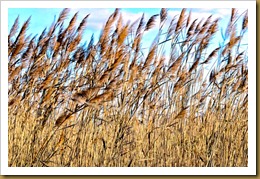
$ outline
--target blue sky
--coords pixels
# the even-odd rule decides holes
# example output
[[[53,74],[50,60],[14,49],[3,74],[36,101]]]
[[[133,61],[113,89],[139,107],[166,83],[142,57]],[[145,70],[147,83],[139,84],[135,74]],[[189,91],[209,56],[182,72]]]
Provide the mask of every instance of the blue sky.
[[[56,21],[63,8],[8,8],[8,33],[12,25],[18,15],[19,15],[19,19],[20,27],[31,15],[30,27],[29,25],[28,34],[32,34],[33,37],[36,34],[40,35],[44,28],[46,27],[48,28],[56,17]],[[73,15],[79,11],[77,23],[80,23],[85,16],[90,13],[90,15],[88,19],[87,26],[85,33],[87,42],[90,38],[94,32],[94,37],[95,41],[97,41],[101,30],[107,19],[114,11],[114,8],[71,8],[70,11],[69,16],[64,25],[66,26],[69,22]],[[227,25],[230,18],[231,9],[225,8],[196,8],[192,9],[187,9],[186,14],[191,10],[193,19],[200,19],[204,18],[204,21],[208,16],[213,15],[213,19],[217,18],[221,18],[219,26],[220,29],[225,29]],[[161,8],[121,8],[121,12],[125,21],[125,22],[129,21],[133,22],[140,18],[143,13],[145,14],[145,20],[147,21],[152,15],[160,13]],[[149,48],[151,43],[155,37],[156,31],[156,27],[145,34],[143,41],[143,48]],[[168,10],[168,19],[166,25],[170,23],[171,19],[175,16],[180,14],[181,10],[182,9],[170,8]],[[219,46],[219,43],[223,41],[221,37],[220,30],[216,35],[213,41],[213,45],[210,47],[209,51]],[[243,13],[247,9],[237,9],[239,14]],[[242,17],[238,22],[239,28],[242,22]],[[244,38],[243,43],[247,44],[247,38]]]

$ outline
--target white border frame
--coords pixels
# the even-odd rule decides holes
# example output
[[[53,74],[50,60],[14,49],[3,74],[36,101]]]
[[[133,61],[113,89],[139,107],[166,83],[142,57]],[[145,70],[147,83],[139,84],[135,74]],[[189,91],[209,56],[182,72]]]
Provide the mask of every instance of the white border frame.
[[[1,174],[4,175],[256,175],[256,82],[256,1],[196,1],[191,1],[125,1],[63,1],[62,3],[58,1],[1,1],[1,82]],[[248,64],[249,72],[249,82],[248,93],[249,97],[248,116],[249,134],[248,167],[215,167],[211,168],[189,167],[178,167],[174,168],[166,167],[146,167],[148,168],[140,167],[125,168],[107,167],[65,167],[34,168],[28,167],[8,167],[8,106],[8,52],[7,44],[8,30],[8,8],[29,8],[27,7],[38,8],[63,8],[67,7],[74,8],[80,8],[84,7],[93,8],[113,8],[117,7],[126,8],[160,8],[164,7],[185,8],[207,8],[211,7],[218,8],[247,8],[249,13],[248,34],[251,34],[248,38],[248,52],[249,60]]]

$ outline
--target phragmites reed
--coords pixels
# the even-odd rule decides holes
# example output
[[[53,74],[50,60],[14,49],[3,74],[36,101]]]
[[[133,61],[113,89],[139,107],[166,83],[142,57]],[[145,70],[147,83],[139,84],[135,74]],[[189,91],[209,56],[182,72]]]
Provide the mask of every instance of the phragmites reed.
[[[136,36],[140,34],[145,24],[144,19],[144,13],[143,13],[140,19],[140,21],[138,27],[136,31]]]
[[[226,29],[225,36],[228,37],[230,32],[231,32],[232,29],[235,21],[235,19],[237,15],[236,9],[234,8],[232,8],[231,17],[230,15],[230,20]]]
[[[30,22],[31,17],[29,17],[25,23],[23,25],[18,35],[14,44],[19,44],[24,42],[25,38],[25,35],[27,34],[25,34]]]
[[[181,63],[185,54],[184,52],[172,63],[173,64],[169,66],[168,71],[168,72],[172,73],[176,72],[181,65]]]
[[[142,69],[144,69],[148,67],[152,62],[154,58],[156,53],[157,47],[158,46],[154,45],[149,52],[147,57],[145,61]]]
[[[129,28],[127,24],[122,30],[120,34],[119,33],[118,41],[118,45],[121,46],[126,38],[128,34]]]
[[[181,12],[176,26],[175,31],[176,32],[177,32],[182,28],[185,17],[186,8],[183,8]]]
[[[66,112],[65,112],[59,116],[56,121],[55,124],[56,127],[60,127],[64,122],[72,118],[73,116],[73,114],[70,114]]]
[[[212,58],[216,57],[217,54],[220,49],[220,47],[218,47],[212,51],[206,59],[206,60],[201,63],[202,64],[208,64],[212,59]]]
[[[166,20],[167,16],[167,12],[166,8],[162,8],[160,12],[160,23],[164,22]]]
[[[59,16],[58,21],[57,19],[57,24],[61,24],[67,17],[69,13],[70,10],[68,8],[64,8],[66,9],[63,9]]]
[[[159,17],[159,14],[154,14],[156,15],[151,16],[147,23],[146,22],[145,31],[147,31],[154,27],[155,25],[156,19],[158,15]]]
[[[186,107],[184,108],[177,114],[175,118],[184,118],[184,116],[185,116],[187,112],[189,107]]]
[[[16,18],[14,23],[10,30],[8,37],[8,42],[11,43],[10,40],[13,36],[17,33],[19,25],[19,16],[16,17],[18,18]]]
[[[75,25],[77,19],[78,13],[79,12],[75,13],[71,20],[70,21],[68,26],[67,29],[68,33],[69,31],[70,33]]]
[[[189,13],[186,23],[186,29],[189,25],[191,20],[192,13],[190,9]]]
[[[246,14],[244,16],[242,26],[242,30],[245,30],[248,26],[248,11],[246,11]]]
[[[117,8],[104,23],[99,38],[94,38],[96,31],[90,36],[84,31],[92,26],[86,22],[95,17],[87,13],[79,23],[81,10],[68,19],[70,9],[63,9],[56,20],[35,35],[27,35],[30,18],[19,27],[19,15],[16,19],[8,36],[8,167],[175,167],[248,167],[248,60],[247,43],[240,45],[247,40],[248,18],[247,11],[240,15],[236,9],[231,9],[231,17],[223,35],[223,42],[220,42],[221,19],[210,16],[195,19],[191,9],[182,9],[178,15],[171,17],[170,9],[162,8],[146,22],[144,13],[136,20],[126,22],[124,14]],[[236,25],[239,21],[243,25]]]
[[[83,19],[79,25],[78,29],[77,30],[77,31],[80,35],[84,29],[85,29],[87,24],[87,20],[90,14],[87,14]]]

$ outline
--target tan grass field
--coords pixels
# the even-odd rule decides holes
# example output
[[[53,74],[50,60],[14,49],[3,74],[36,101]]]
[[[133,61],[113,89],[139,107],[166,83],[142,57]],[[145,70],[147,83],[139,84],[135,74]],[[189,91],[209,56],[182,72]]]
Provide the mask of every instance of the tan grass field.
[[[30,19],[18,27],[18,18],[14,23],[8,37],[8,95],[9,99],[8,114],[8,165],[12,167],[38,167],[57,166],[80,167],[84,166],[139,167],[211,167],[248,166],[248,80],[247,51],[241,52],[240,44],[244,34],[247,30],[248,13],[238,14],[236,9],[232,9],[230,21],[225,33],[227,43],[209,52],[210,43],[218,30],[219,19],[213,20],[211,16],[206,19],[191,20],[192,14],[185,9],[166,27],[165,22],[168,17],[167,9],[161,9],[161,13],[153,16],[146,22],[143,15],[137,22],[124,24],[120,9],[116,9],[106,22],[97,43],[90,38],[85,46],[81,44],[84,30],[87,26],[88,15],[81,21],[80,26],[76,26],[77,14],[74,15],[67,27],[62,25],[69,13],[69,9],[64,9],[57,20],[38,37],[32,37],[26,33]],[[155,36],[147,55],[143,53],[142,42],[144,33],[155,27],[155,21],[160,22],[159,31]],[[171,43],[169,61],[164,54],[165,43]],[[243,23],[241,27],[236,24],[238,18],[243,18]],[[165,34],[161,29],[166,29]],[[206,72],[206,66],[210,71]]]

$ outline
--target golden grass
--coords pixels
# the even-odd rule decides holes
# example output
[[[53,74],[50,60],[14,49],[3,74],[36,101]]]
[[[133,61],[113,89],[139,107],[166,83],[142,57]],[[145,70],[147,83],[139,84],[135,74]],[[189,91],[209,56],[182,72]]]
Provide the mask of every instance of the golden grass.
[[[168,16],[167,9],[162,9],[160,13],[152,16],[146,23],[143,15],[138,22],[124,24],[120,9],[116,9],[104,26],[98,42],[94,43],[93,36],[85,46],[81,44],[83,31],[87,26],[87,18],[92,15],[87,14],[78,27],[76,26],[77,12],[71,20],[67,28],[62,25],[69,13],[69,9],[64,9],[56,22],[42,32],[39,38],[27,36],[26,32],[30,19],[24,23],[18,35],[18,20],[17,18],[8,36],[9,62],[9,78],[8,94],[9,98],[8,115],[8,163],[10,167],[21,166],[25,167],[66,166],[76,167],[87,166],[135,166],[146,167],[150,166],[171,167],[177,166],[204,167],[248,166],[248,81],[247,52],[240,49],[240,43],[247,28],[247,11],[244,15],[241,30],[235,24],[238,17],[236,10],[232,9],[230,23],[228,24],[226,36],[227,43],[209,52],[209,45],[218,29],[219,20],[214,20],[211,15],[205,21],[198,19],[191,21],[192,13],[186,14],[186,9],[182,10],[179,17],[172,19],[170,25],[165,28]],[[155,27],[157,19],[160,21],[159,31],[146,56],[142,47],[143,33]],[[169,60],[166,60],[165,43],[171,43]],[[208,75],[204,74],[205,68],[210,69]]]

